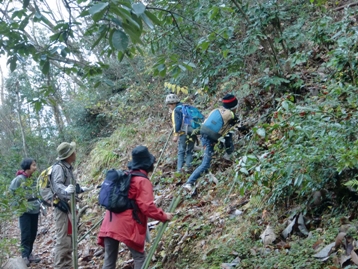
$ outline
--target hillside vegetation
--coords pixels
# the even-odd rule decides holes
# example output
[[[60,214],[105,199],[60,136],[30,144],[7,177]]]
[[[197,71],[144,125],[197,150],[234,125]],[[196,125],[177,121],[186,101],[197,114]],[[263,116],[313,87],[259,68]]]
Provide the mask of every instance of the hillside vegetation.
[[[150,17],[147,27],[141,25],[143,42],[134,42],[129,29],[124,30],[131,40],[123,52],[115,45],[106,46],[106,31],[99,25],[106,14],[100,10],[91,8],[91,14],[96,23],[85,30],[90,37],[96,36],[97,44],[91,47],[98,57],[100,65],[88,69],[74,65],[72,72],[53,65],[50,74],[29,74],[17,68],[6,80],[7,98],[2,99],[1,114],[11,116],[2,118],[1,151],[4,190],[11,179],[17,164],[26,152],[35,157],[43,168],[53,161],[57,144],[64,140],[75,140],[79,146],[78,181],[82,184],[100,185],[108,168],[126,168],[132,148],[140,144],[146,145],[157,158],[157,166],[151,178],[158,206],[165,208],[178,196],[182,198],[152,260],[151,268],[318,268],[358,268],[357,199],[358,182],[356,175],[358,166],[357,113],[358,95],[358,40],[357,3],[348,1],[236,1],[206,1],[156,1],[146,6],[158,19]],[[249,127],[249,132],[234,134],[235,151],[233,161],[223,160],[220,150],[215,154],[210,172],[199,180],[199,185],[194,195],[182,191],[181,186],[190,175],[174,173],[176,162],[176,145],[170,140],[171,126],[169,112],[163,101],[169,92],[177,92],[184,102],[196,105],[206,115],[221,104],[221,97],[228,93],[236,94],[240,103],[239,117],[242,124]],[[83,235],[100,220],[104,212],[97,204],[98,188],[81,201],[81,207],[89,206],[81,219],[79,235]],[[91,251],[96,250],[97,227],[79,244],[89,246]],[[3,195],[2,228],[9,221],[7,196]],[[119,253],[118,268],[127,268],[128,250]],[[92,262],[80,261],[85,266],[101,267],[101,257],[93,257]],[[202,153],[200,149],[195,154],[194,166],[200,164]],[[82,81],[81,85],[74,86],[75,81],[68,82],[70,75]],[[19,99],[38,107],[21,107]],[[48,86],[36,87],[42,77]],[[151,234],[154,239],[159,227],[155,224]],[[23,63],[27,70],[31,69],[31,64]],[[4,250],[8,239],[3,239]],[[113,15],[110,8],[106,16]],[[114,53],[113,46],[121,51]],[[91,45],[87,35],[86,44]]]

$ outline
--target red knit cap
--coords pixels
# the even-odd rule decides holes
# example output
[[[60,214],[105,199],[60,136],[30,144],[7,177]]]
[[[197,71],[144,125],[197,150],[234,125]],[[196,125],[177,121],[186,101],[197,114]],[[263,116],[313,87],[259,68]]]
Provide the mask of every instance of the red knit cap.
[[[238,100],[237,99],[234,95],[230,94],[226,94],[223,98],[222,100],[223,106],[224,108],[232,110],[236,108],[237,108],[238,104]]]

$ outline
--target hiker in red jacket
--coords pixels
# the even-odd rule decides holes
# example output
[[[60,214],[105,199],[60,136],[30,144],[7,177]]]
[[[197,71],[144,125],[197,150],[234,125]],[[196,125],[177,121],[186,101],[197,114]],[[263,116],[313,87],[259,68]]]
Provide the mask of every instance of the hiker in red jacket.
[[[148,217],[164,222],[172,219],[173,215],[165,212],[161,209],[157,208],[154,203],[153,188],[151,183],[146,177],[132,175],[128,198],[135,200],[139,210],[137,212],[140,222],[135,221],[132,213],[133,209],[129,209],[121,213],[114,213],[107,210],[98,235],[98,244],[105,248],[105,255],[103,269],[115,269],[120,241],[126,244],[132,255],[134,260],[134,269],[140,269],[145,261],[145,254],[144,249],[147,227]],[[145,146],[138,146],[132,150],[132,161],[127,165],[131,171],[136,171],[147,175],[154,170],[155,157],[151,154]]]

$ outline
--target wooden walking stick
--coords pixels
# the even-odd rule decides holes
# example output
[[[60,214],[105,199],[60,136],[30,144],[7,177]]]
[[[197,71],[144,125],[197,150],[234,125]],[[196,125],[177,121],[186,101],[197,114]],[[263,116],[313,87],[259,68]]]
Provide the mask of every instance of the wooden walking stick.
[[[156,160],[156,165],[152,173],[150,180],[151,180],[151,179],[155,172],[158,166],[162,156],[167,146],[168,142],[170,138],[173,133],[174,130],[172,129],[163,148],[161,153],[157,161]]]
[[[72,240],[73,260],[73,267],[74,269],[78,269],[78,261],[77,242],[77,228],[76,209],[76,202],[75,193],[77,192],[75,192],[71,194],[71,205],[72,225]],[[75,186],[76,186],[74,180],[72,176],[71,178],[71,184]]]

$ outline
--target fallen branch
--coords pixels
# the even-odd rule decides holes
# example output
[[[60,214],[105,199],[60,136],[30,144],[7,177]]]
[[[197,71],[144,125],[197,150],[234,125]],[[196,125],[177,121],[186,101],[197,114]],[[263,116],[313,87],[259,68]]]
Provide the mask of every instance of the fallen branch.
[[[80,217],[84,214],[85,210],[90,206],[87,205],[85,206],[80,209],[79,210],[77,216],[76,223],[79,223]]]
[[[100,224],[101,224],[104,218],[102,217],[96,224],[92,226],[92,228],[87,231],[78,241],[78,243],[82,241],[88,234]]]
[[[347,8],[350,7],[358,5],[358,2],[352,2],[354,3],[350,3],[339,7],[334,9],[334,11],[339,11],[347,7]]]

